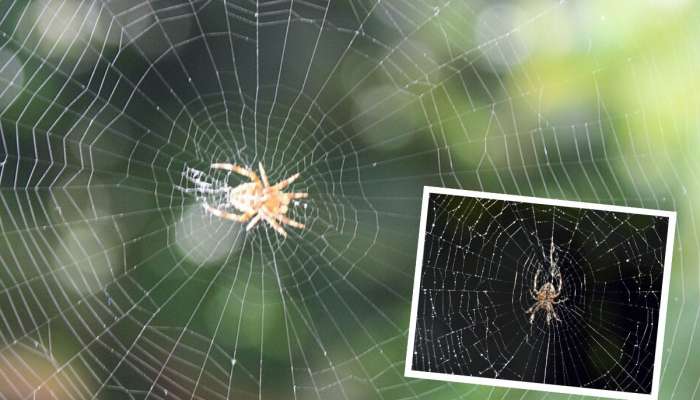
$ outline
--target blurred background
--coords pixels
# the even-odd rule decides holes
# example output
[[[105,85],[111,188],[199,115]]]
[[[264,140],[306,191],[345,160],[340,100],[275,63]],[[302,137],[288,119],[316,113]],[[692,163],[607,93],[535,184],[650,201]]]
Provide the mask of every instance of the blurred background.
[[[699,142],[699,7],[690,0],[597,1],[301,0],[150,0],[8,0],[0,3],[0,388],[4,399],[130,398],[399,399],[559,399],[576,397],[403,378],[422,186],[429,185],[678,211],[678,219],[660,391],[661,399],[689,399],[699,397],[696,327],[699,315],[698,228],[693,205],[700,194],[693,153]],[[292,189],[311,193],[308,200],[294,205],[288,214],[307,225],[283,238],[263,225],[248,233],[238,225],[205,215],[196,197],[178,190],[187,167],[207,171],[213,162],[233,162],[250,167],[263,162],[272,182],[300,173]],[[210,178],[241,184],[241,177],[213,173]]]

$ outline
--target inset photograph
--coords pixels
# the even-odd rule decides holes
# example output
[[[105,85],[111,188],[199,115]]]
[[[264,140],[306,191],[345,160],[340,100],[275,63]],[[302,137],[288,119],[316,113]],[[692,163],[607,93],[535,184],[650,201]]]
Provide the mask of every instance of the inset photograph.
[[[658,399],[662,347],[676,216],[675,212],[427,187],[424,191],[405,374],[412,377],[622,399]]]

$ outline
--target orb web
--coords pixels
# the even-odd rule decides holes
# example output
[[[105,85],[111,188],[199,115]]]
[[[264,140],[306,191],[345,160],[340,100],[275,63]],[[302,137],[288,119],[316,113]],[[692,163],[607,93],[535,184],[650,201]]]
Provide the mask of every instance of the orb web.
[[[616,98],[601,91],[599,75],[620,69],[631,83],[653,98],[666,99],[647,72],[662,58],[656,54],[636,54],[617,65],[604,56],[609,49],[593,30],[582,29],[574,42],[547,40],[553,50],[580,52],[603,49],[571,77],[545,77],[527,63],[541,52],[542,27],[564,18],[575,20],[579,8],[566,2],[536,2],[527,6],[442,0],[434,1],[323,0],[247,1],[203,0],[107,1],[10,0],[0,3],[0,203],[0,394],[10,398],[320,398],[501,398],[509,390],[416,381],[402,376],[421,189],[426,184],[662,208],[684,207],[694,189],[683,183],[692,161],[653,144],[655,123],[642,119],[641,128],[627,119],[653,112],[648,102],[612,104]],[[307,225],[284,239],[262,224],[251,232],[203,213],[199,198],[179,189],[187,167],[206,172],[214,162],[234,162],[250,168],[262,162],[273,182],[300,172],[294,188],[311,196],[290,208],[289,216]],[[695,346],[682,327],[698,320],[690,305],[695,284],[689,279],[675,284],[682,289],[669,323],[670,356],[687,361]],[[686,398],[693,392],[692,367],[664,374],[663,389],[671,397]],[[555,94],[569,90],[581,94],[568,111],[548,109]],[[513,294],[511,307],[528,306],[524,291]],[[681,49],[674,59],[695,59]],[[565,290],[579,277],[565,278]],[[679,260],[692,266],[692,254]],[[231,175],[232,186],[243,181]]]
[[[666,215],[647,215],[600,209],[593,209],[431,193],[429,199],[416,320],[412,370],[630,393],[651,394],[659,326],[662,313],[662,291],[668,230],[672,225]],[[545,295],[554,296],[548,305]]]

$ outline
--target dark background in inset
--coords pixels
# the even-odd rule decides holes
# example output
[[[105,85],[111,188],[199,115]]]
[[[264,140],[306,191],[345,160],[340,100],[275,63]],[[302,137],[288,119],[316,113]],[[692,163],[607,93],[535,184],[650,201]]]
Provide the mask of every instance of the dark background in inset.
[[[429,201],[412,370],[641,393],[651,392],[668,220],[663,217],[433,194]],[[554,308],[560,320],[547,324],[544,311],[539,311],[531,324],[526,311],[535,303],[531,290],[537,291],[546,281],[557,282],[549,273],[550,248],[562,277],[560,298],[564,300]],[[539,268],[541,274],[535,287],[534,276]]]

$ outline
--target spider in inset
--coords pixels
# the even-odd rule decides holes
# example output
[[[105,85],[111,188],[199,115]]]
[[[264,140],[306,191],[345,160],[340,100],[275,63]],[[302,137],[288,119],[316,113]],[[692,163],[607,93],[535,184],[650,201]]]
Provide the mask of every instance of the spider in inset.
[[[245,230],[249,231],[261,220],[267,222],[276,232],[286,238],[287,234],[282,225],[288,225],[302,230],[306,226],[287,217],[288,205],[293,200],[307,198],[309,193],[301,192],[286,193],[282,190],[295,181],[301,175],[297,173],[273,185],[270,184],[262,163],[259,163],[260,177],[251,169],[241,167],[235,164],[225,163],[213,163],[210,168],[234,172],[248,178],[251,182],[242,183],[234,187],[225,186],[226,196],[225,202],[217,207],[213,207],[205,203],[204,208],[211,214],[217,217],[238,222],[248,222]],[[223,210],[232,207],[243,214],[237,214],[231,213]]]
[[[554,309],[554,305],[559,304],[567,300],[566,298],[559,299],[562,287],[562,276],[555,263],[553,257],[553,243],[550,246],[550,272],[556,280],[558,277],[558,288],[553,282],[546,282],[540,287],[538,283],[538,279],[541,269],[538,268],[534,278],[533,288],[540,288],[536,291],[531,289],[531,294],[536,303],[527,310],[525,314],[530,314],[530,324],[533,324],[536,314],[539,310],[543,310],[546,314],[546,322],[549,326],[553,318],[557,321],[561,321]]]

